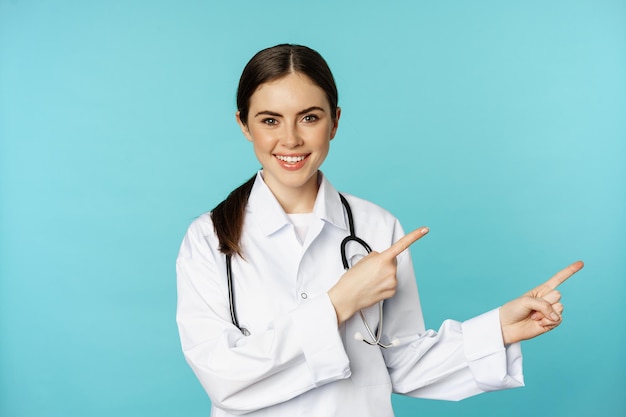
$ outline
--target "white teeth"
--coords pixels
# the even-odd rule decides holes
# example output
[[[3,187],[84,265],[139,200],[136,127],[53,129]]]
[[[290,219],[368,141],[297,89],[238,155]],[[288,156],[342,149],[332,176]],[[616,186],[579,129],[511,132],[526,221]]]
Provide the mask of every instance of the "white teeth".
[[[301,161],[305,159],[305,156],[288,156],[276,155],[276,157],[280,160],[284,162],[291,163],[296,163]]]

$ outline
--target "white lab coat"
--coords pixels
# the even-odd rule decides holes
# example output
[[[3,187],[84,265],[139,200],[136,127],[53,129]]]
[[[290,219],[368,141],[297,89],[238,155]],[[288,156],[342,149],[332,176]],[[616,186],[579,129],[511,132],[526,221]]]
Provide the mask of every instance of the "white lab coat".
[[[340,242],[348,233],[347,219],[337,191],[323,176],[306,240],[301,244],[291,223],[259,173],[250,196],[242,238],[245,260],[234,256],[232,266],[237,311],[240,324],[252,333],[246,337],[231,323],[224,256],[218,250],[218,242],[208,212],[192,223],[183,241],[177,261],[178,287],[177,319],[184,356],[210,397],[213,417],[246,414],[253,416],[341,416],[378,417],[393,416],[390,398],[392,391],[416,397],[456,400],[487,391],[523,386],[520,344],[503,346],[497,309],[465,322],[445,321],[438,332],[425,330],[410,253],[406,251],[398,257],[398,284],[396,296],[384,302],[383,342],[398,339],[399,345],[386,350],[354,339],[355,332],[367,334],[358,313],[338,328],[335,312],[327,293],[344,272],[340,254]],[[345,195],[352,208],[357,236],[365,240],[376,251],[384,250],[405,234],[396,218],[380,207],[350,195]],[[370,326],[378,324],[377,308],[371,307],[366,312]],[[356,258],[359,252],[353,246],[348,253]]]

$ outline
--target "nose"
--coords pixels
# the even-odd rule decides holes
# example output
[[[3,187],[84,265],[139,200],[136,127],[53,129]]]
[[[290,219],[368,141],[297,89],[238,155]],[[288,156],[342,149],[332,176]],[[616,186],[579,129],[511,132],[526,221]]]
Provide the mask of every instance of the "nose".
[[[281,141],[284,146],[288,148],[294,148],[303,144],[303,140],[297,126],[286,126],[286,127],[283,133],[283,137]]]

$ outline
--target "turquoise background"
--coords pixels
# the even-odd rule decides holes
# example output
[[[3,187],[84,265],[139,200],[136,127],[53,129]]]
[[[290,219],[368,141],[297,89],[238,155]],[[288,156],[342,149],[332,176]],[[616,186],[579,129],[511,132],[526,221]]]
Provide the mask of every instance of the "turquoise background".
[[[444,318],[466,319],[522,294],[574,260],[583,259],[587,267],[563,286],[566,321],[557,331],[523,344],[527,388],[487,394],[456,403],[394,397],[397,416],[626,416],[625,316],[626,224],[626,1],[355,1],[351,2],[57,1],[0,0],[0,417],[105,416],[208,416],[209,400],[183,359],[175,322],[175,257],[187,225],[258,169],[253,152],[235,124],[235,89],[242,67],[257,50],[282,42],[304,43],[320,51],[329,62],[338,82],[343,117],[324,169],[337,188],[377,202],[396,214],[407,229],[428,224],[432,234],[412,247],[427,325],[436,329]]]

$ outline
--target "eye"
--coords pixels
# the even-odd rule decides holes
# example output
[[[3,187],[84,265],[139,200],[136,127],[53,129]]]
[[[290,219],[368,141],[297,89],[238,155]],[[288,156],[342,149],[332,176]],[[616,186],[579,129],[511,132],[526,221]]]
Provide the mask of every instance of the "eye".
[[[276,119],[272,118],[265,118],[261,120],[262,123],[267,125],[272,126],[276,125],[278,122]]]
[[[319,120],[319,117],[317,115],[313,114],[310,114],[303,117],[303,121],[309,123],[315,122],[315,121]]]

